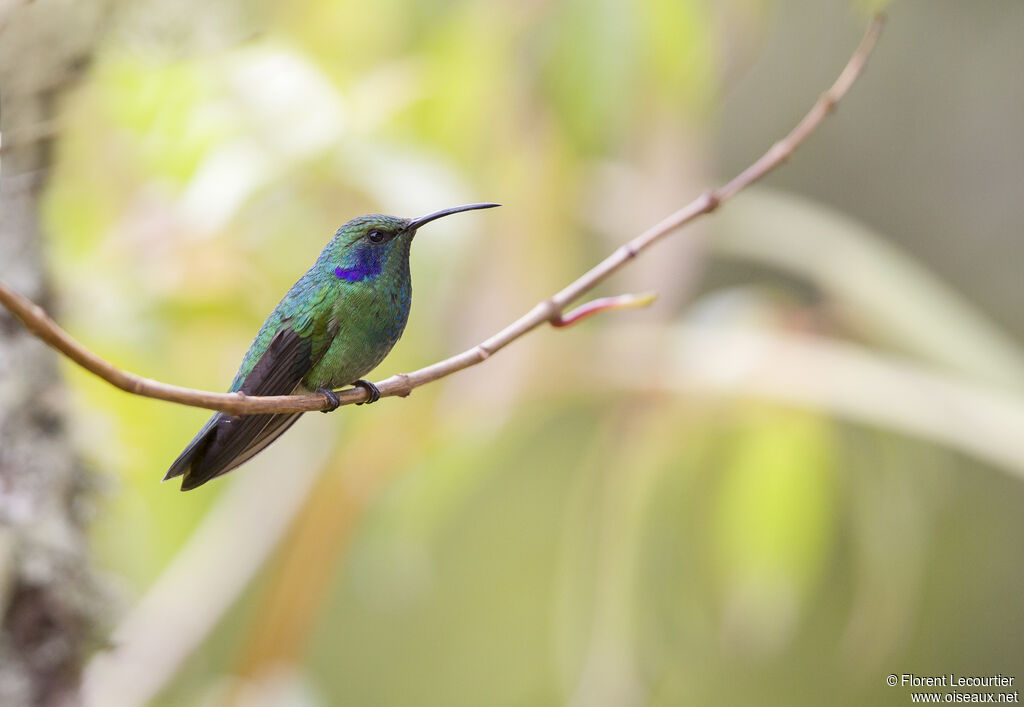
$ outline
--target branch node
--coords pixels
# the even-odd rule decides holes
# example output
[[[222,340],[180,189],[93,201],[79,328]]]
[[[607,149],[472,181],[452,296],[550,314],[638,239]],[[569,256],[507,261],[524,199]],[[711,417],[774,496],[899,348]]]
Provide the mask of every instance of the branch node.
[[[707,189],[702,196],[706,204],[705,213],[711,213],[718,209],[721,203],[721,199],[715,189]]]
[[[402,388],[397,393],[398,396],[404,398],[409,397],[415,386],[413,384],[409,374],[401,373],[396,376],[402,381]]]
[[[562,308],[555,302],[553,298],[549,298],[537,304],[536,309],[540,311],[543,316],[543,321],[547,321],[551,322],[559,318],[562,313]]]

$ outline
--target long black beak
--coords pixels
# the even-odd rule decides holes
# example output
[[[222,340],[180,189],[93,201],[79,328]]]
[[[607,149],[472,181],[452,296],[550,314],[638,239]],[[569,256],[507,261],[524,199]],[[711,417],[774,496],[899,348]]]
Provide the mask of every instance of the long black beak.
[[[449,208],[434,212],[413,220],[407,228],[410,230],[415,230],[425,224],[437,219],[457,213],[466,211],[492,208],[500,206],[500,204],[494,203],[475,203],[466,205]]]

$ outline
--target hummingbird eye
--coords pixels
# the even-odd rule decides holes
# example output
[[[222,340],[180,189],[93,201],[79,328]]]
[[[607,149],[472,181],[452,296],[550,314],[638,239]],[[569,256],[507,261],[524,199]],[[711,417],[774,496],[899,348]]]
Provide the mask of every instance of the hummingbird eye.
[[[385,233],[379,230],[371,230],[367,236],[370,241],[375,243],[379,243],[385,239]]]

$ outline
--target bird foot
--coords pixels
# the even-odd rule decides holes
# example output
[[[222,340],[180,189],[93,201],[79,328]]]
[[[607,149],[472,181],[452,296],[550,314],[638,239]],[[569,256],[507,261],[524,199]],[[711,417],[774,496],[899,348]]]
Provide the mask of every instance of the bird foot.
[[[368,400],[355,404],[360,405],[374,403],[380,399],[381,395],[379,388],[373,383],[364,379],[360,379],[353,383],[353,387],[360,387],[367,391],[369,395]]]
[[[316,392],[326,397],[330,404],[329,408],[320,411],[323,413],[327,413],[332,412],[340,406],[340,400],[337,394],[331,389],[320,387]]]

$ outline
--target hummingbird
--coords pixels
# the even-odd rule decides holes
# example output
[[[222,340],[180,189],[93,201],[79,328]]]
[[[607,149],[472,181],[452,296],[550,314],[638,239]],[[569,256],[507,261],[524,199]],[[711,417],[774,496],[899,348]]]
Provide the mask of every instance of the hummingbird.
[[[325,412],[336,410],[340,402],[334,390],[350,384],[368,390],[367,404],[378,401],[380,392],[374,384],[362,378],[383,360],[404,332],[411,306],[410,247],[417,230],[431,221],[460,212],[497,207],[497,203],[475,203],[441,210],[413,219],[376,214],[356,217],[339,228],[310,269],[295,283],[264,322],[243,359],[229,391],[255,396],[323,393],[332,404]],[[182,476],[181,491],[191,490],[240,466],[271,444],[293,424],[302,413],[262,414],[235,416],[220,412],[213,415],[169,468],[163,480]]]

